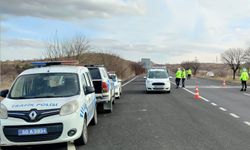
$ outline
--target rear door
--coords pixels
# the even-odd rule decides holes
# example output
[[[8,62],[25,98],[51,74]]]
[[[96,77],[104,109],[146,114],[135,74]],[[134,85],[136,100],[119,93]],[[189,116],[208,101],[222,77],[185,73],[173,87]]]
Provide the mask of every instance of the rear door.
[[[102,92],[102,78],[99,68],[88,68],[92,79],[93,84],[95,89],[95,93],[97,94],[101,94]]]

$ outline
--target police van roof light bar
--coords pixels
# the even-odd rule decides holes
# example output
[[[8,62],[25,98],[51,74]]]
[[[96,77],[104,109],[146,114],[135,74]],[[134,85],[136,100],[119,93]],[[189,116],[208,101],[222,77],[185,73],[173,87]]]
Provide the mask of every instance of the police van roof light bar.
[[[74,65],[79,63],[76,61],[48,61],[46,62],[32,62],[31,64],[36,67],[43,67],[55,65]]]

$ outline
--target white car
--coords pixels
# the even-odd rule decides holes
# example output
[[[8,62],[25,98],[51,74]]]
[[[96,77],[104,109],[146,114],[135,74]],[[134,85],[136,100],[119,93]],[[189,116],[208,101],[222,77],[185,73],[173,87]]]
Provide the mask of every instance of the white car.
[[[115,96],[118,100],[121,96],[122,92],[122,85],[121,84],[122,80],[118,78],[116,74],[112,73],[109,74],[109,75],[112,80],[113,80],[115,88]]]
[[[0,103],[0,134],[1,136],[0,145],[3,149],[6,146],[32,145],[41,144],[48,144],[75,141],[76,144],[83,145],[87,143],[88,137],[87,127],[90,123],[94,125],[97,124],[96,100],[93,86],[89,72],[87,68],[79,66],[66,66],[60,65],[54,66],[59,62],[39,62],[35,65],[42,64],[39,68],[35,68],[29,69],[21,73],[14,82],[10,90],[5,90],[1,91],[1,96],[6,98]]]
[[[146,91],[147,93],[153,91],[160,91],[170,93],[171,88],[170,77],[167,72],[166,69],[150,69],[147,74],[146,79]]]

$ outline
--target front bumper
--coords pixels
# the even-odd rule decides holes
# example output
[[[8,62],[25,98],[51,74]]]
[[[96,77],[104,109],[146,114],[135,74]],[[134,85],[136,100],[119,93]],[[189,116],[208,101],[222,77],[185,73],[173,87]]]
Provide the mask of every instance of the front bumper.
[[[171,88],[170,84],[163,85],[159,86],[160,85],[156,86],[153,85],[149,84],[151,85],[146,85],[146,90],[149,91],[170,91],[171,89]]]
[[[78,119],[82,117],[80,117],[79,113],[73,113],[73,114],[65,116],[61,116],[57,115],[44,118],[41,120],[37,122],[33,123],[29,123],[21,119],[8,117],[10,118],[6,119],[1,119],[0,134],[1,135],[0,146],[16,146],[27,145],[48,144],[61,143],[66,142],[73,141],[77,139],[81,136],[83,124],[83,119]],[[46,134],[48,135],[35,135],[23,136],[19,136],[17,132],[18,129],[31,128],[37,128],[35,127],[43,128],[47,128],[48,133]],[[77,130],[76,134],[72,136],[68,136],[68,131],[73,129]]]

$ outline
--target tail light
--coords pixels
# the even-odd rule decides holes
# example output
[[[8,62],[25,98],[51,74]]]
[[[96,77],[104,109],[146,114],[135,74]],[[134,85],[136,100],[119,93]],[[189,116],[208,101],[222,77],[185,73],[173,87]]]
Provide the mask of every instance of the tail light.
[[[106,82],[102,82],[102,92],[105,93],[109,91],[108,84]]]

